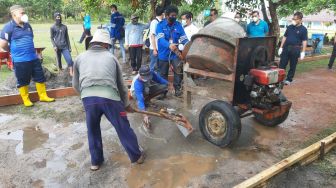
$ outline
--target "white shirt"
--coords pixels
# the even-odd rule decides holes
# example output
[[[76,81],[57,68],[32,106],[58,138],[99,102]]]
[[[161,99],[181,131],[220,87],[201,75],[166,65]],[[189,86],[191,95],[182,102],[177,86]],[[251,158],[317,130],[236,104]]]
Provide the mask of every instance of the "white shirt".
[[[184,27],[184,30],[187,36],[189,41],[191,41],[191,37],[195,34],[198,33],[199,29],[192,23],[188,26]]]
[[[156,19],[153,19],[150,24],[149,38],[152,36],[150,35],[155,35],[156,43],[156,49],[158,49],[157,42],[158,44],[158,40],[156,36],[156,29],[158,24],[161,20],[160,17],[156,17]],[[151,43],[150,41],[150,47],[148,47],[152,50],[154,49],[153,44],[153,43],[150,38]]]

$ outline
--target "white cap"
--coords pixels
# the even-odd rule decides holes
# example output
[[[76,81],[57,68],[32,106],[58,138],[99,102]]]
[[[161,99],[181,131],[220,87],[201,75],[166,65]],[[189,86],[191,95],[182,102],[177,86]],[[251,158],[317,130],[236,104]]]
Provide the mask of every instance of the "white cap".
[[[110,36],[109,32],[103,29],[98,29],[94,34],[92,40],[91,39],[90,43],[97,42],[105,43],[111,45],[112,45]]]

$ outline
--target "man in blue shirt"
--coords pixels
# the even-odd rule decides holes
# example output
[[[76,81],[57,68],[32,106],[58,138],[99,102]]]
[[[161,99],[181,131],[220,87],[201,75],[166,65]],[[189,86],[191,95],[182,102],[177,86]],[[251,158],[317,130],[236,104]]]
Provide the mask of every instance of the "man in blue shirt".
[[[257,11],[253,11],[252,14],[252,22],[247,25],[247,33],[248,37],[264,37],[268,35],[269,29],[268,25],[265,21],[260,19],[259,12]]]
[[[125,20],[122,14],[119,13],[118,10],[117,6],[114,4],[112,5],[111,6],[111,19],[110,17],[111,28],[110,37],[111,35],[112,45],[111,50],[112,54],[114,54],[115,46],[117,40],[119,41],[121,54],[122,54],[123,62],[124,63],[126,63],[126,54],[124,46],[125,40],[125,31],[124,27],[125,23]]]
[[[145,111],[146,107],[145,103],[149,102],[151,99],[159,95],[167,93],[168,89],[168,81],[161,77],[161,76],[150,70],[150,67],[147,65],[143,65],[140,69],[138,75],[134,77],[131,87],[130,91],[133,98],[137,99],[137,105],[139,110]],[[146,128],[150,129],[150,121],[148,116],[144,114],[144,124]]]
[[[86,13],[83,20],[83,28],[84,30],[80,39],[79,43],[82,43],[86,36],[87,37],[91,36],[91,19],[89,14],[87,13]]]
[[[183,28],[182,24],[176,20],[178,12],[177,7],[173,6],[168,6],[166,9],[166,14],[167,18],[162,21],[157,25],[157,29],[156,31],[158,39],[158,60],[159,58],[158,67],[161,76],[167,80],[168,78],[169,65],[172,65],[174,72],[174,82],[175,96],[181,96],[182,94],[181,85],[183,73],[182,72],[183,67],[183,63],[174,52],[174,51],[178,50],[177,47],[178,44],[182,44],[185,45],[188,41],[188,39]]]
[[[35,49],[33,41],[34,36],[32,28],[28,22],[28,17],[25,13],[23,8],[19,5],[13,5],[10,9],[10,11],[12,18],[4,27],[1,32],[0,37],[0,48],[1,48],[7,51],[9,50],[11,54],[14,66],[15,75],[17,79],[17,85],[24,104],[27,107],[33,106],[33,103],[30,101],[29,96],[28,88],[31,78],[36,82],[36,87],[39,97],[40,101],[45,102],[51,102],[55,99],[47,97],[46,88],[45,81],[46,81],[41,64],[41,62],[38,58]]]
[[[293,80],[295,74],[297,62],[299,57],[304,60],[306,47],[307,45],[308,33],[306,27],[303,26],[302,23],[303,14],[300,12],[296,12],[292,20],[292,25],[288,26],[282,39],[282,40],[278,53],[280,56],[280,63],[279,67],[283,69],[286,69],[289,61],[290,63],[290,69],[288,72],[287,77],[285,83],[286,85],[290,85]]]

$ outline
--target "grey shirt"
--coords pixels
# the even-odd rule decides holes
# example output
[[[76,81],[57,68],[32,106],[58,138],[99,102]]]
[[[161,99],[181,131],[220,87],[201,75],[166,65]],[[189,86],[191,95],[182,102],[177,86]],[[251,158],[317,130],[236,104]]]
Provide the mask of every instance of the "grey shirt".
[[[57,49],[69,49],[71,52],[71,47],[69,39],[68,31],[67,26],[66,26],[62,24],[58,25],[54,24],[50,29],[50,33],[51,41],[53,45],[53,47],[57,47]]]
[[[98,45],[90,47],[88,51],[81,53],[76,59],[74,63],[73,87],[80,93],[82,94],[82,91],[91,87],[100,86],[108,87],[113,89],[119,96],[126,108],[129,104],[128,95],[128,91],[124,84],[124,82],[121,69],[117,59],[106,49]],[[100,96],[99,95],[94,96]]]

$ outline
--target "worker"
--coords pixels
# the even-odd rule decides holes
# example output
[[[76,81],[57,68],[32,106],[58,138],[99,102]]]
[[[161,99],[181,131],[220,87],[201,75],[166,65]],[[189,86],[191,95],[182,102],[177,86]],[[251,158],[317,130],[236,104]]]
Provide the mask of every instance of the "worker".
[[[41,102],[51,102],[55,100],[54,98],[50,98],[47,96],[45,83],[46,79],[42,67],[41,62],[36,53],[33,40],[34,37],[32,28],[28,21],[28,17],[23,7],[19,5],[14,5],[10,7],[10,13],[12,18],[3,28],[0,35],[0,48],[10,52],[14,66],[14,71],[17,81],[17,85],[25,107],[30,107],[34,104],[30,101],[29,96],[28,87],[32,78],[36,84],[36,88]]]
[[[158,45],[159,54],[158,57],[159,61],[158,63],[158,67],[160,74],[164,79],[168,80],[168,76],[169,66],[172,65],[174,72],[174,82],[175,96],[180,97],[182,94],[182,89],[181,84],[183,76],[182,70],[183,68],[183,63],[179,58],[174,51],[179,50],[178,47],[179,44],[184,45],[189,41],[180,22],[176,21],[177,16],[178,12],[178,7],[171,5],[166,8],[166,14],[167,18],[159,23],[157,27]]]
[[[60,13],[55,13],[54,15],[55,23],[50,29],[50,35],[52,44],[56,54],[57,63],[59,70],[62,70],[62,66],[61,57],[62,54],[67,63],[69,71],[71,76],[73,75],[73,63],[71,55],[71,47],[69,37],[68,30],[66,25],[62,24],[62,18]]]
[[[125,43],[129,50],[130,55],[131,59],[131,66],[133,71],[132,73],[134,76],[138,72],[140,68],[142,63],[143,45],[143,36],[144,30],[149,28],[149,24],[143,24],[138,22],[139,17],[135,14],[131,15],[131,23],[130,23],[126,26],[125,37]]]
[[[218,10],[214,8],[210,10],[210,19],[206,22],[204,23],[204,27],[208,25],[217,19],[218,15]]]
[[[109,51],[109,49],[112,45],[109,32],[102,29],[98,29],[91,40],[89,49],[78,56],[75,61],[74,66],[73,86],[80,95],[82,100],[86,115],[86,122],[87,126],[89,147],[91,158],[91,165],[90,169],[94,171],[99,169],[104,161],[100,123],[102,115],[105,115],[114,127],[125,150],[129,157],[131,162],[140,164],[144,162],[144,153],[140,151],[137,138],[128,121],[126,112],[133,112],[128,99],[128,92],[126,87],[125,87],[120,66],[118,60]],[[99,61],[97,61],[97,57],[99,57]]]
[[[304,58],[307,44],[308,34],[306,27],[302,25],[302,21],[303,15],[301,12],[296,12],[293,17],[292,20],[292,25],[288,26],[282,39],[280,47],[278,53],[280,56],[280,64],[279,68],[286,69],[289,61],[290,63],[290,68],[288,72],[287,77],[284,83],[289,86],[292,82],[295,74],[296,68],[296,67],[299,57],[302,61]]]
[[[333,44],[333,49],[332,54],[329,61],[328,68],[331,72],[336,56],[336,32],[334,37]]]
[[[137,102],[138,109],[144,111],[146,110],[146,104],[153,98],[162,94],[164,94],[168,92],[168,81],[163,78],[158,74],[153,71],[151,71],[149,66],[147,65],[143,65],[140,69],[138,75],[134,77],[132,83],[130,91],[131,95]],[[151,129],[150,120],[148,116],[144,115],[143,125],[144,125],[146,129],[150,130]]]
[[[125,41],[125,31],[124,27],[125,23],[125,20],[122,14],[118,12],[118,10],[117,5],[113,4],[112,6],[111,4],[111,19],[110,17],[111,31],[110,35],[112,42],[112,44],[111,51],[114,56],[115,46],[116,42],[119,41],[120,49],[120,50],[122,57],[123,63],[126,63],[126,54],[124,45]]]
[[[151,20],[149,33],[150,37],[150,47],[149,45],[150,53],[150,69],[153,71],[157,65],[158,59],[158,50],[157,41],[156,30],[158,23],[162,21],[164,17],[164,8],[163,8],[160,6],[158,6],[155,11],[156,17],[152,21]]]
[[[184,28],[184,30],[187,36],[189,41],[191,41],[191,37],[195,34],[198,33],[199,29],[196,27],[192,21],[193,19],[193,14],[190,12],[184,12],[183,14],[182,12],[181,18],[182,22],[181,20],[182,25]]]
[[[79,41],[79,43],[82,43],[85,38],[91,36],[91,18],[89,14],[87,13],[86,13],[83,19],[83,30],[84,30],[81,37]]]
[[[247,26],[247,33],[248,37],[263,37],[267,36],[269,32],[269,28],[267,22],[263,21],[265,20],[260,19],[259,11],[253,11],[252,14],[252,20]]]
[[[247,29],[247,25],[246,22],[242,21],[241,14],[240,13],[236,13],[234,17],[234,20],[244,29],[245,33]]]

